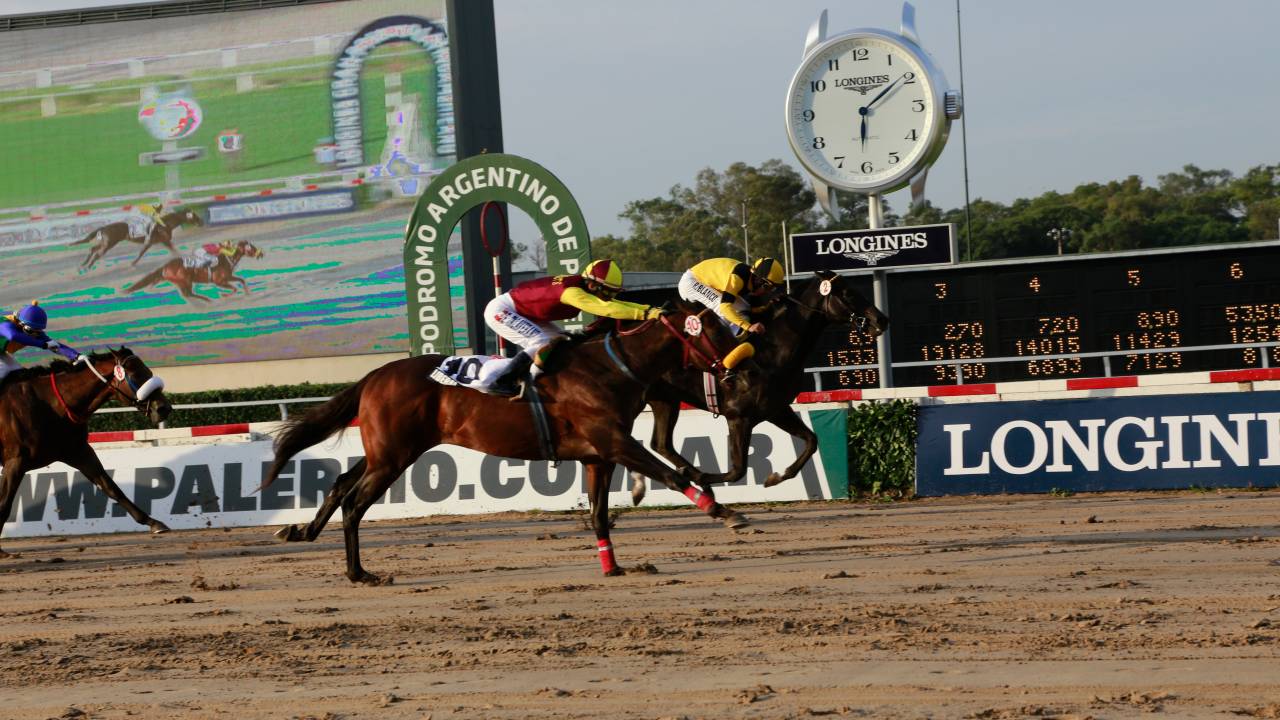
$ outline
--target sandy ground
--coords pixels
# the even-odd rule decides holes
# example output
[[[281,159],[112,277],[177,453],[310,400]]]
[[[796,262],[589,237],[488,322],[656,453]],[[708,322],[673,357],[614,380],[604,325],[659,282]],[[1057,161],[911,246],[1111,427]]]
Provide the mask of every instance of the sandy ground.
[[[748,508],[755,526],[735,534],[687,509],[622,514],[614,535],[621,564],[641,571],[604,579],[579,514],[505,515],[368,524],[362,538],[368,569],[396,575],[388,587],[354,587],[342,579],[341,533],[332,528],[313,544],[278,545],[264,528],[7,541],[18,557],[0,561],[0,716],[7,718],[763,718],[1280,717],[1280,525],[1280,491],[936,499],[881,505],[830,503]]]

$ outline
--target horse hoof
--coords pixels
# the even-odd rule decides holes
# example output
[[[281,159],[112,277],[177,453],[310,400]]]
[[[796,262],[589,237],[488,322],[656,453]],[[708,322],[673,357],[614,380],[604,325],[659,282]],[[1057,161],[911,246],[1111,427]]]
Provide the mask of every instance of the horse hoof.
[[[359,583],[371,586],[379,586],[390,585],[394,583],[394,577],[389,575],[384,577],[363,571],[358,576],[349,579],[354,583]]]
[[[631,474],[632,482],[631,492],[633,505],[639,505],[643,500],[646,494],[646,487],[645,476],[633,471]]]
[[[781,483],[784,479],[779,473],[774,472],[768,475],[764,483],[764,487],[769,488]]]
[[[150,525],[152,535],[158,535],[168,533],[171,529],[162,522],[156,521]]]
[[[289,525],[282,527],[273,534],[279,540],[287,542],[296,540],[297,530],[296,525]]]
[[[746,516],[736,511],[727,517],[723,521],[726,528],[733,529],[737,529],[749,526],[750,522]]]

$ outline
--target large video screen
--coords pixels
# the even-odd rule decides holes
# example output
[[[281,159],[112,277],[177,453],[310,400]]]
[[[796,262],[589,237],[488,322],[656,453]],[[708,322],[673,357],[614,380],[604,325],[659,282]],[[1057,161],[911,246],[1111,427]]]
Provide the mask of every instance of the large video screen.
[[[292,7],[5,32],[0,40],[0,309],[7,313],[37,298],[50,314],[50,335],[80,349],[128,343],[153,364],[208,363],[406,351],[402,238],[413,201],[433,176],[456,160],[448,29],[443,0],[361,0]],[[463,310],[460,257],[452,263],[456,312]]]

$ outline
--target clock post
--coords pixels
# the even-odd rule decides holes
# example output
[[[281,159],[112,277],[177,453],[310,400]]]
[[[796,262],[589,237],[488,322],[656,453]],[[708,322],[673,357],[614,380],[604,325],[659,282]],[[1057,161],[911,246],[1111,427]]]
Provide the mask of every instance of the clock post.
[[[788,88],[786,103],[786,127],[791,148],[811,178],[819,203],[833,218],[838,218],[837,190],[863,194],[868,198],[869,228],[883,228],[882,195],[910,185],[913,205],[922,203],[928,170],[945,146],[951,121],[960,117],[962,106],[959,92],[949,89],[944,75],[919,42],[915,28],[915,7],[904,1],[899,33],[873,28],[856,29],[828,37],[825,9],[808,32],[802,61]],[[891,361],[887,332],[877,339],[880,386],[890,386]],[[885,272],[871,261],[876,307],[887,307]]]

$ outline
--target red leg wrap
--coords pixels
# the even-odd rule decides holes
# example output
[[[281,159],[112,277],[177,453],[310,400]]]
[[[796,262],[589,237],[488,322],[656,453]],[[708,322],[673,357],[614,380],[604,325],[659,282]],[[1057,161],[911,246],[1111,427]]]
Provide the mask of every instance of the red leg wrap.
[[[710,513],[715,503],[714,499],[693,486],[689,486],[682,493],[687,497],[701,510],[705,512]]]
[[[614,555],[612,546],[610,540],[598,540],[598,550],[603,572],[606,574],[618,568]]]

